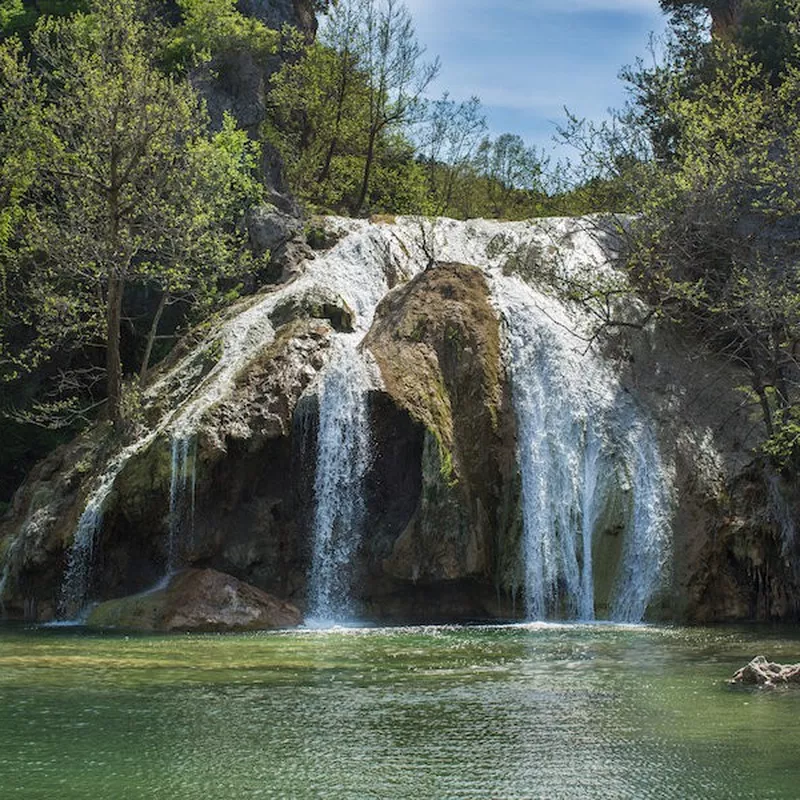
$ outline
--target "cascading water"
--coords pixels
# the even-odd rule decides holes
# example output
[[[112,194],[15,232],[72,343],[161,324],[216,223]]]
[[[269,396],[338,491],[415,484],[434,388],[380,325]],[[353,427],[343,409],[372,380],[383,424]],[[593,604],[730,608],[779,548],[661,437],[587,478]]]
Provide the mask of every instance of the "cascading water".
[[[586,259],[605,264],[607,257],[581,221],[543,220],[534,224],[441,220],[431,223],[426,248],[420,246],[420,220],[399,217],[393,225],[375,225],[359,220],[330,220],[341,241],[309,263],[296,281],[254,298],[222,320],[205,341],[159,377],[144,393],[144,403],[154,406],[168,398],[170,407],[151,432],[109,462],[79,521],[62,588],[61,614],[73,616],[85,608],[91,596],[92,566],[107,497],[123,465],[164,433],[172,432],[172,475],[170,483],[168,573],[179,566],[183,537],[192,526],[194,487],[194,437],[209,410],[232,399],[238,377],[275,337],[272,312],[295,297],[302,308],[304,293],[320,291],[325,298],[341,298],[355,314],[356,333],[334,335],[335,353],[318,384],[319,414],[312,564],[308,602],[313,616],[333,621],[344,621],[351,613],[351,563],[360,543],[364,512],[363,483],[370,459],[367,403],[368,371],[356,347],[372,322],[376,306],[393,284],[407,279],[424,266],[433,247],[436,259],[483,266],[506,324],[506,356],[519,432],[519,455],[523,500],[525,599],[528,614],[535,619],[554,614],[591,620],[598,583],[593,570],[593,547],[611,506],[627,508],[624,554],[611,611],[616,619],[639,619],[660,577],[665,557],[669,504],[655,436],[602,360],[589,354],[579,357],[572,333],[580,315],[506,274],[508,266],[548,259],[566,242],[559,270],[583,270]]]
[[[593,534],[598,518],[599,507],[598,487],[601,479],[602,459],[600,440],[589,423],[587,427],[583,457],[581,496],[581,512],[582,572],[581,589],[578,600],[577,613],[580,619],[594,619],[594,581],[592,567],[592,546]]]
[[[794,560],[794,553],[797,536],[797,525],[791,505],[787,500],[782,489],[781,480],[776,474],[770,474],[767,479],[768,489],[769,511],[773,521],[777,523],[781,532],[782,548],[782,554],[786,559]]]
[[[614,375],[591,352],[579,353],[573,332],[577,326],[563,305],[514,279],[495,277],[495,292],[506,323],[507,358],[518,430],[518,449],[522,488],[524,591],[527,615],[533,620],[554,616],[592,620],[595,615],[593,546],[599,522],[608,506],[626,490],[632,492],[623,561],[618,572],[611,616],[619,621],[639,621],[659,580],[665,559],[669,504],[655,438],[630,401],[624,399]],[[620,474],[629,475],[630,487],[620,485]]]
[[[369,380],[366,365],[352,341],[340,341],[341,346],[324,373],[319,390],[319,418],[315,486],[315,508],[313,528],[313,550],[309,589],[309,609],[312,620],[318,623],[345,622],[351,617],[352,562],[361,540],[365,515],[364,494],[364,481],[370,462],[370,439],[367,398]]]
[[[91,599],[96,542],[102,527],[103,515],[106,501],[113,488],[116,478],[131,458],[148,447],[155,438],[156,432],[151,432],[122,450],[107,466],[97,486],[90,495],[77,525],[67,560],[67,565],[61,585],[58,614],[60,620],[79,619],[86,610]]]
[[[196,441],[194,437],[186,435],[174,435],[171,441],[171,468],[169,518],[169,536],[167,554],[166,574],[170,575],[180,566],[181,550],[188,533],[189,538],[193,534],[196,487]]]
[[[639,622],[643,617],[650,599],[660,583],[670,536],[670,500],[665,473],[655,436],[650,423],[637,419],[629,429],[626,444],[632,478],[633,508],[628,528],[616,593],[611,611],[612,619],[623,622]]]
[[[5,611],[6,613],[4,598],[5,592],[8,585],[10,572],[10,565],[7,563],[0,574],[0,616],[5,616]]]
[[[73,543],[68,556],[67,567],[62,584],[59,606],[59,614],[61,619],[79,618],[81,613],[86,607],[90,599],[92,584],[95,543],[102,526],[103,505],[111,485],[106,492],[98,493],[91,498],[80,518],[74,536]]]
[[[162,402],[164,397],[170,397],[175,405],[149,433],[116,455],[107,466],[97,487],[90,496],[76,528],[62,583],[59,610],[60,619],[79,618],[90,600],[95,546],[102,524],[103,510],[116,478],[129,459],[149,446],[158,435],[169,429],[179,430],[181,435],[173,436],[173,466],[170,493],[170,531],[167,571],[173,570],[178,563],[182,530],[186,522],[187,507],[194,497],[194,457],[188,452],[193,446],[185,445],[198,429],[207,410],[230,395],[235,386],[235,380],[249,360],[257,357],[264,346],[273,340],[275,331],[270,318],[277,305],[293,295],[302,297],[303,293],[318,288],[343,297],[355,313],[360,335],[366,332],[377,304],[389,288],[387,274],[394,274],[397,279],[411,277],[415,261],[401,241],[386,237],[380,227],[357,221],[341,219],[337,223],[347,236],[323,258],[310,262],[304,274],[281,291],[268,294],[240,312],[224,320],[216,331],[149,387],[143,395],[145,404]],[[209,371],[206,365],[216,357],[216,362]],[[191,462],[191,478],[186,477]],[[187,497],[191,483],[191,501]]]

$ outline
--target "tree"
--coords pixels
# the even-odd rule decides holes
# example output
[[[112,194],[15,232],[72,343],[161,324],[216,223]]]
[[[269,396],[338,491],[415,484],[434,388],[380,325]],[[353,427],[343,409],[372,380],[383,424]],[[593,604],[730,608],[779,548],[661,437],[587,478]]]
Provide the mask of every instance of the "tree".
[[[420,120],[424,109],[423,92],[438,71],[438,62],[422,64],[423,49],[416,41],[409,12],[398,0],[339,0],[321,27],[319,41],[310,45],[297,36],[291,41],[298,56],[287,61],[271,82],[272,122],[266,133],[286,160],[289,178],[300,197],[317,205],[363,214],[367,207],[420,211],[421,172],[414,162],[409,133],[411,126]]]
[[[486,191],[491,215],[497,217],[517,217],[515,206],[527,205],[532,193],[544,194],[542,179],[547,162],[546,156],[538,154],[535,148],[526,146],[521,137],[515,134],[505,133],[493,141],[489,139],[484,140],[478,152],[479,167],[486,181]]]
[[[332,115],[328,128],[329,135],[323,163],[319,175],[319,181],[324,184],[329,178],[334,157],[340,148],[344,137],[348,138],[355,132],[353,128],[359,119],[358,108],[362,105],[363,93],[359,90],[361,82],[357,73],[359,54],[359,44],[358,35],[359,27],[358,8],[355,4],[344,2],[334,5],[328,15],[320,37],[329,54],[333,56],[328,75]]]
[[[476,160],[487,129],[486,119],[477,96],[462,102],[453,101],[446,92],[442,98],[429,104],[420,140],[421,155],[426,164],[429,189],[435,214],[463,212],[464,203],[458,210],[457,193],[458,186],[475,174]]]
[[[360,211],[364,211],[370,188],[370,181],[375,160],[378,138],[383,132],[409,125],[418,120],[422,108],[424,92],[439,72],[439,59],[427,63],[421,62],[425,50],[417,41],[411,16],[406,6],[399,0],[340,0],[341,3],[355,3],[361,24],[358,31],[360,60],[367,82],[367,143],[361,185],[355,207]]]
[[[123,374],[120,346],[123,297],[130,281],[157,281],[169,293],[215,281],[209,270],[224,270],[231,260],[236,211],[255,190],[249,175],[257,154],[230,120],[218,136],[208,138],[206,118],[198,99],[185,80],[163,74],[158,68],[164,40],[156,26],[142,22],[138,0],[95,0],[89,14],[41,19],[31,38],[42,92],[20,100],[14,107],[38,118],[52,149],[26,194],[35,212],[35,226],[29,232],[29,260],[51,286],[67,284],[66,296],[71,300],[80,297],[78,314],[90,332],[102,324],[108,416],[120,422]],[[20,58],[17,46],[18,69],[28,69]],[[40,306],[52,305],[52,298],[44,297]],[[39,338],[43,351],[52,344]],[[2,118],[10,113],[4,104]]]
[[[675,98],[668,109],[678,132],[675,159],[670,168],[658,172],[644,199],[642,219],[632,227],[631,269],[639,287],[672,318],[694,331],[709,348],[745,368],[769,438],[766,449],[786,460],[800,456],[800,438],[787,450],[786,425],[796,427],[800,414],[800,255],[794,233],[800,222],[800,70],[788,66],[777,88],[772,88],[763,66],[750,54],[733,45],[716,45],[714,76],[690,98]]]
[[[730,39],[734,34],[742,19],[742,8],[744,0],[660,0],[660,4],[663,11],[679,15],[683,12],[689,12],[704,11],[710,14],[712,22],[712,34],[722,39]]]
[[[35,3],[28,0],[0,0],[0,38],[17,34],[27,36],[34,27],[37,21],[42,14],[65,16],[80,10],[85,10],[87,3],[83,0],[39,0]]]
[[[598,168],[594,173],[605,185],[621,187],[622,211],[637,211],[637,217],[620,219],[619,230],[627,243],[627,263],[634,288],[645,295],[659,315],[678,325],[697,345],[739,366],[749,380],[748,392],[759,411],[767,434],[763,450],[783,465],[800,469],[800,254],[796,233],[800,223],[800,75],[797,59],[800,52],[800,4],[795,0],[779,1],[788,21],[781,60],[743,44],[749,4],[743,4],[741,28],[729,39],[702,40],[688,15],[672,25],[673,40],[667,50],[667,60],[651,69],[635,69],[632,102],[608,124],[594,127],[575,120],[567,135]],[[750,42],[769,40],[773,18],[761,17],[765,36],[751,36]]]
[[[212,60],[214,55],[242,49],[250,51],[257,58],[263,60],[276,51],[279,37],[277,32],[268,28],[258,19],[241,14],[236,8],[236,0],[176,0],[182,16],[181,23],[167,34],[166,51],[167,60],[185,66],[192,66]]]
[[[298,33],[289,39],[286,47],[297,56],[288,59],[272,79],[271,102],[271,127],[267,135],[280,151],[287,166],[288,177],[293,189],[301,198],[326,207],[344,207],[350,205],[355,194],[354,180],[342,174],[342,162],[349,157],[358,157],[365,149],[365,118],[366,96],[364,75],[356,68],[358,63],[353,40],[355,20],[346,15],[347,7],[341,3],[335,13],[334,22],[324,27],[329,39],[336,47],[318,41],[308,45]],[[359,170],[351,168],[354,176]]]

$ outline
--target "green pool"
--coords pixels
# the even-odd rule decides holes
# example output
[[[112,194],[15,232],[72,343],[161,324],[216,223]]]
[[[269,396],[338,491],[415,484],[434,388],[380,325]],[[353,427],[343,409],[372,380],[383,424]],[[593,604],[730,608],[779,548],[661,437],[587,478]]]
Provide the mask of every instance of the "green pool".
[[[125,637],[61,629],[0,628],[0,798],[41,798],[198,798],[205,800],[240,798],[439,798],[494,800],[509,798],[800,798],[800,692],[735,691],[724,685],[727,676],[757,653],[782,661],[800,661],[800,631],[783,629],[692,629],[598,625],[368,629],[229,635]]]

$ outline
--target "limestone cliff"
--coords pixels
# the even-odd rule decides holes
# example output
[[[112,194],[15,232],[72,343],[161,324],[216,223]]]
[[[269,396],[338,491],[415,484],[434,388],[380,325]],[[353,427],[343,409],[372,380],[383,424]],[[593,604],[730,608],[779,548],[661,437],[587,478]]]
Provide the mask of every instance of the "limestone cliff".
[[[247,50],[238,49],[218,53],[210,63],[195,69],[190,77],[192,83],[204,99],[214,127],[220,127],[224,112],[232,114],[240,126],[255,138],[261,138],[260,128],[267,116],[270,78],[282,65],[285,56],[280,51],[267,59],[259,58]],[[317,29],[314,0],[238,0],[238,11],[261,21],[270,29],[279,31],[286,25],[296,28],[309,40],[314,39]],[[262,171],[267,185],[272,192],[269,200],[284,211],[295,214],[298,210],[283,174],[283,166],[277,150],[265,142],[262,153]]]
[[[0,601],[9,617],[36,619],[73,616],[88,603],[142,593],[179,567],[211,568],[306,610],[318,530],[321,390],[335,357],[356,353],[369,368],[354,391],[367,399],[369,440],[359,483],[339,490],[358,491],[365,524],[353,549],[346,591],[358,616],[379,620],[432,621],[536,616],[667,617],[678,620],[797,619],[799,588],[795,488],[753,459],[760,431],[742,402],[737,371],[713,359],[700,357],[662,321],[640,330],[618,328],[586,349],[587,314],[550,284],[554,270],[612,269],[613,249],[580,221],[555,220],[515,223],[437,221],[423,239],[418,219],[391,222],[330,219],[324,247],[285,284],[247,299],[186,339],[143,391],[141,414],[124,439],[100,424],[35,468],[0,527]],[[348,520],[337,521],[334,535],[348,535]],[[431,240],[440,260],[430,264]]]

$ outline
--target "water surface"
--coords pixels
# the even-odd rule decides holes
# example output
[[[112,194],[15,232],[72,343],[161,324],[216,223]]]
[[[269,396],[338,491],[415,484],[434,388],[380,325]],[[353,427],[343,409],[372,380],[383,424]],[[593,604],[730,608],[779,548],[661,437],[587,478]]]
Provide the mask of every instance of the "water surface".
[[[782,661],[800,661],[800,631],[781,629],[679,629],[640,627],[538,625],[525,627],[364,629],[213,636],[132,637],[57,629],[0,628],[0,799],[202,798],[208,800],[239,798],[441,798],[485,800],[536,798],[798,798],[800,790],[800,692],[733,691],[725,685],[727,676],[757,653]]]

